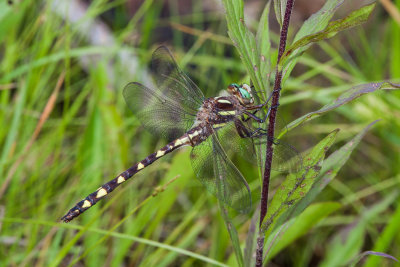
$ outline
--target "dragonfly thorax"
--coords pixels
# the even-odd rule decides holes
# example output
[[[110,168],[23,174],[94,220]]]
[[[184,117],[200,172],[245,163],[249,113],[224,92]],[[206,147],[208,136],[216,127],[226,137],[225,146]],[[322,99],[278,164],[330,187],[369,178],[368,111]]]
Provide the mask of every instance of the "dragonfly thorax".
[[[221,128],[230,122],[242,115],[246,107],[240,102],[236,96],[230,95],[228,96],[223,96],[211,98],[206,99],[203,104],[198,111],[196,116],[196,120],[193,127],[202,126],[205,128],[205,132],[209,132],[209,134]]]
[[[250,86],[246,84],[239,85],[235,83],[231,83],[227,88],[228,96],[222,96],[211,98],[206,99],[201,106],[198,111],[196,115],[196,119],[192,127],[196,127],[202,125],[206,128],[212,129],[209,132],[216,130],[222,127],[227,123],[242,115],[246,108],[253,105],[254,101]]]

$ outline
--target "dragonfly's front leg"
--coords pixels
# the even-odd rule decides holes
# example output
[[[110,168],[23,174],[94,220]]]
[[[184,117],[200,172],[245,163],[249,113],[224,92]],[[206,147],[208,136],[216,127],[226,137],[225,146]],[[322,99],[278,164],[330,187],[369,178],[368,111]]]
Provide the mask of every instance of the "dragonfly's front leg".
[[[268,104],[274,93],[278,92],[282,89],[280,88],[277,89],[272,91],[272,92],[268,98],[264,103],[250,107],[246,108],[249,110],[260,109],[268,105]]]
[[[253,131],[249,133],[251,134],[247,137],[254,138],[260,137],[262,136],[266,136],[267,134],[267,129],[262,128],[258,128]]]
[[[245,122],[246,122],[251,119],[250,117],[244,118],[243,114],[242,116],[242,121]],[[258,109],[253,112],[251,113],[254,115],[261,109]]]
[[[241,138],[249,138],[251,134],[251,133],[244,125],[241,120],[236,120],[234,121],[235,127],[237,132]]]
[[[252,131],[248,131],[250,130],[239,120],[235,120],[235,126],[238,133],[241,138],[255,138],[268,135],[267,134],[267,129],[261,128],[261,127],[256,129]]]
[[[269,108],[267,113],[264,118],[262,118],[258,117],[254,114],[260,109],[256,110],[257,111],[253,113],[246,111],[244,111],[244,115],[245,114],[248,116],[247,121],[250,118],[255,120],[256,122],[260,123],[264,123],[267,119],[269,117],[270,113],[273,108],[277,108],[279,105],[280,104],[273,106]]]

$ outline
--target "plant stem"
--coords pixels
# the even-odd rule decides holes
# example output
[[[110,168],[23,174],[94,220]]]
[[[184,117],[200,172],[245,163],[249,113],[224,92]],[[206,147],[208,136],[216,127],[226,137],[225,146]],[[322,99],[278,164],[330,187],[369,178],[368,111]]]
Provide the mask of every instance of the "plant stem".
[[[275,129],[275,125],[277,110],[279,103],[280,93],[281,89],[282,75],[282,70],[278,67],[281,58],[285,50],[290,19],[294,3],[294,0],[288,0],[286,6],[284,18],[280,35],[280,39],[278,56],[276,70],[275,81],[272,99],[271,110],[269,118],[268,131],[268,137],[266,151],[266,155],[265,168],[263,180],[261,200],[260,219],[260,234],[257,241],[256,260],[256,267],[261,267],[263,260],[263,254],[264,236],[261,229],[265,217],[267,213],[268,205],[268,195],[270,179],[272,161],[273,157],[273,140]]]

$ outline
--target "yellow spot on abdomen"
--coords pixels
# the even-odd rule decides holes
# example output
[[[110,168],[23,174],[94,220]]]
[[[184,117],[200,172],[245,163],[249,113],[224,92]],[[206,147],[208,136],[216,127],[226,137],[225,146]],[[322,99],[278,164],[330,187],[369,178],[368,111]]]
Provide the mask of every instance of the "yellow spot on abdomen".
[[[193,134],[189,134],[189,138],[193,139],[192,138],[199,135],[201,133],[197,131],[196,130]]]
[[[82,208],[87,208],[91,207],[91,205],[90,201],[86,200],[85,200],[82,206]]]
[[[182,143],[181,139],[177,139],[174,144],[174,146],[178,146],[182,144],[183,142]]]
[[[174,146],[178,146],[183,144],[187,142],[189,139],[186,137],[182,137],[184,138],[180,138],[175,141]]]
[[[117,182],[118,184],[122,183],[126,180],[123,176],[119,176],[117,180]]]
[[[214,129],[219,128],[220,128],[226,125],[226,123],[222,123],[218,124],[214,124],[213,127]]]
[[[223,99],[218,99],[217,102],[227,104],[232,104],[229,100]]]
[[[236,114],[236,111],[222,111],[218,112],[218,114],[223,116],[230,115],[232,116]]]
[[[107,195],[107,191],[103,188],[101,188],[97,193],[96,198],[100,198],[106,195]]]
[[[157,156],[157,158],[162,156],[165,155],[165,151],[161,150],[157,151],[156,158]]]
[[[137,170],[140,170],[144,168],[144,165],[141,163],[140,162],[137,166]]]

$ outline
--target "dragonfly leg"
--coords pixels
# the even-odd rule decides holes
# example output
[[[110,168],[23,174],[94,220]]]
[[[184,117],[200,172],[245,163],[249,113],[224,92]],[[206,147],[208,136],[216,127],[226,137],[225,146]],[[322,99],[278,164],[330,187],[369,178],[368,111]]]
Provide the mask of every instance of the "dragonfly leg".
[[[238,133],[241,138],[253,138],[257,137],[266,136],[267,134],[267,129],[261,128],[262,127],[252,130],[254,131],[250,131],[240,120],[235,120],[235,126]]]
[[[261,136],[265,136],[267,133],[267,129],[262,128],[258,128],[256,129],[250,133],[249,137],[252,138],[260,137]]]
[[[253,119],[259,123],[264,123],[267,119],[268,118],[271,111],[271,110],[275,108],[276,109],[279,105],[280,104],[273,106],[269,108],[267,113],[265,117],[264,118],[260,118],[255,115],[256,112],[253,113],[246,111],[243,113],[245,114],[250,118],[246,118],[248,119],[252,118]]]
[[[242,121],[246,122],[251,119],[250,118],[250,117],[246,118],[243,118]],[[251,113],[254,115],[261,109],[258,109],[253,112]]]
[[[267,129],[262,128],[258,128],[249,134],[248,138],[258,138],[263,136],[267,136],[267,139],[272,140],[273,145],[278,145],[280,144],[280,140],[276,138],[271,138],[268,136]]]
[[[266,136],[267,134],[267,129],[262,128],[260,127],[251,131],[239,120],[235,120],[235,126],[238,133],[241,138],[253,138],[257,137]]]
[[[246,114],[248,117],[249,120],[250,118],[258,122],[259,123],[264,123],[262,122],[266,121],[258,117],[254,114],[250,112],[246,111],[243,113]],[[268,113],[267,116],[269,113],[268,111]]]
[[[262,108],[268,105],[268,104],[272,97],[274,93],[281,91],[281,87],[277,89],[272,91],[272,92],[268,98],[264,103],[257,105],[252,106],[247,108],[247,110],[261,109]]]
[[[235,120],[234,122],[236,130],[237,130],[237,132],[241,138],[246,138],[250,137],[251,133],[249,131],[243,124],[240,120]]]

